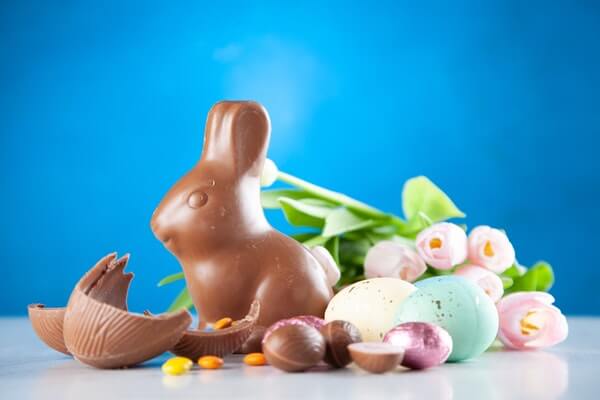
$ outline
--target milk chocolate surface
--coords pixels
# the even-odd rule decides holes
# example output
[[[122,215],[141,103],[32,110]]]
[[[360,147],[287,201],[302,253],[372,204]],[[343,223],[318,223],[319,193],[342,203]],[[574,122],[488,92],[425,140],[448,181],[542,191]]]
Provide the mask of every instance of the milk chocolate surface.
[[[221,357],[232,353],[240,349],[251,335],[260,314],[260,302],[253,302],[247,315],[241,320],[235,321],[233,325],[229,327],[209,332],[205,332],[200,330],[187,330],[179,341],[171,351],[174,355],[183,356],[195,360],[200,357],[209,355]]]
[[[79,361],[98,368],[117,368],[135,365],[152,358],[170,349],[177,343],[192,320],[188,312],[184,310],[179,312],[154,316],[134,314],[127,311],[127,294],[133,274],[123,272],[130,256],[117,258],[116,254],[112,253],[103,258],[81,278],[73,290],[64,315],[63,332],[64,342],[68,351]]]
[[[65,345],[63,335],[63,324],[65,312],[65,308],[52,308],[46,307],[42,304],[32,304],[28,306],[28,315],[36,335],[48,346],[55,350],[68,355],[70,354]]]
[[[266,110],[258,103],[246,101],[225,101],[214,105],[207,118],[202,156],[197,164],[170,189],[152,216],[151,227],[156,236],[175,256],[181,264],[193,302],[200,315],[200,325],[226,317],[237,319],[243,318],[255,298],[262,304],[258,325],[267,326],[281,319],[306,314],[322,317],[332,292],[326,280],[323,268],[305,247],[272,228],[266,220],[260,202],[260,187],[259,180],[265,159],[270,135],[270,121]]]

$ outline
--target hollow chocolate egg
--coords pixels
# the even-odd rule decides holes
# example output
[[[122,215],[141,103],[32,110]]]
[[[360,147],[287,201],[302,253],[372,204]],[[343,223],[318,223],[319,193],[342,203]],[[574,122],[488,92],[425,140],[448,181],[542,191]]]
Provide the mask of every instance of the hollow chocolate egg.
[[[47,345],[53,349],[69,356],[70,354],[65,345],[63,335],[63,324],[65,312],[65,307],[59,308],[47,307],[42,304],[32,304],[28,306],[28,315],[33,328],[37,336]]]
[[[135,365],[159,355],[173,347],[179,340],[191,322],[191,317],[186,310],[154,316],[130,313],[127,309],[127,293],[133,274],[123,272],[129,259],[128,255],[118,259],[114,252],[102,259],[82,277],[73,290],[65,312],[63,327],[64,342],[68,351],[79,361],[98,368],[117,368]]]

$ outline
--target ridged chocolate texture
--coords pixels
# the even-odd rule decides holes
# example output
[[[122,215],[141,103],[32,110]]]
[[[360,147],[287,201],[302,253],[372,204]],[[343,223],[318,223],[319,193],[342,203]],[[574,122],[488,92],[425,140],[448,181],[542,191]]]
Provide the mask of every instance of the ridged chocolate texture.
[[[63,330],[65,344],[69,352],[77,359],[82,362],[98,368],[117,368],[135,365],[152,358],[170,349],[178,342],[191,321],[191,317],[187,311],[183,310],[179,312],[155,316],[132,314],[127,311],[126,301],[129,285],[133,275],[122,273],[128,261],[128,255],[117,260],[114,252],[100,260],[91,270],[86,273],[73,290],[65,314]]]
[[[195,360],[204,355],[212,355],[221,357],[232,353],[239,349],[244,344],[251,334],[260,314],[260,305],[258,301],[253,301],[247,315],[242,319],[233,323],[230,327],[214,331],[187,330],[179,341],[171,351],[174,355],[183,356]]]
[[[348,345],[358,342],[362,340],[360,332],[354,325],[347,321],[338,320],[334,320],[323,326],[320,331],[324,338],[326,343],[326,353],[324,359],[326,363],[335,368],[341,368],[351,363],[352,359],[348,349]]]
[[[325,340],[318,330],[313,327],[306,325],[286,325],[274,331],[263,344],[263,351],[268,363],[279,369],[289,372],[297,372],[304,371],[314,366],[323,359],[325,352]]]
[[[235,351],[236,353],[247,354],[251,353],[262,352],[262,341],[266,331],[266,328],[262,326],[256,325],[253,329],[249,337],[248,338],[239,349]]]
[[[28,315],[35,333],[44,343],[53,349],[67,355],[70,355],[64,342],[63,333],[63,323],[65,312],[65,308],[50,308],[46,307],[42,304],[32,304],[28,306]]]
[[[294,240],[273,229],[266,220],[260,201],[260,176],[265,159],[270,135],[270,121],[266,110],[258,103],[247,101],[224,101],[213,106],[207,118],[202,155],[198,163],[169,190],[153,214],[151,224],[154,234],[178,259],[184,271],[187,287],[201,319],[200,325],[216,321],[223,317],[242,318],[253,300],[260,300],[261,310],[258,325],[269,326],[276,321],[298,315],[313,315],[322,317],[332,293],[323,268],[309,250]]]

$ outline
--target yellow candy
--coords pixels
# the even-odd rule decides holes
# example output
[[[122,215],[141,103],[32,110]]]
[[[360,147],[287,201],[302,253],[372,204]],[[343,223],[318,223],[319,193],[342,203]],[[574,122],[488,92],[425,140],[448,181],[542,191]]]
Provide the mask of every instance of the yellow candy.
[[[226,317],[215,322],[213,326],[213,329],[218,330],[227,328],[231,326],[233,321],[232,318]]]
[[[173,357],[168,360],[163,364],[161,369],[165,374],[170,375],[181,375],[186,373],[192,368],[193,364],[192,360],[185,357]]]

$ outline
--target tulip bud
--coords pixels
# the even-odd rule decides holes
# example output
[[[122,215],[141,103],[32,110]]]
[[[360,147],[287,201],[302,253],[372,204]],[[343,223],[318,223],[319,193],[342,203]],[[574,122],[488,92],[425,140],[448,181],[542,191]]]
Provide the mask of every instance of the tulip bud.
[[[444,270],[450,269],[455,266],[461,264],[465,261],[467,254],[467,236],[463,229],[456,225],[451,223],[444,222],[435,224],[425,229],[419,233],[416,239],[416,246],[419,254],[425,262],[434,268]]]

